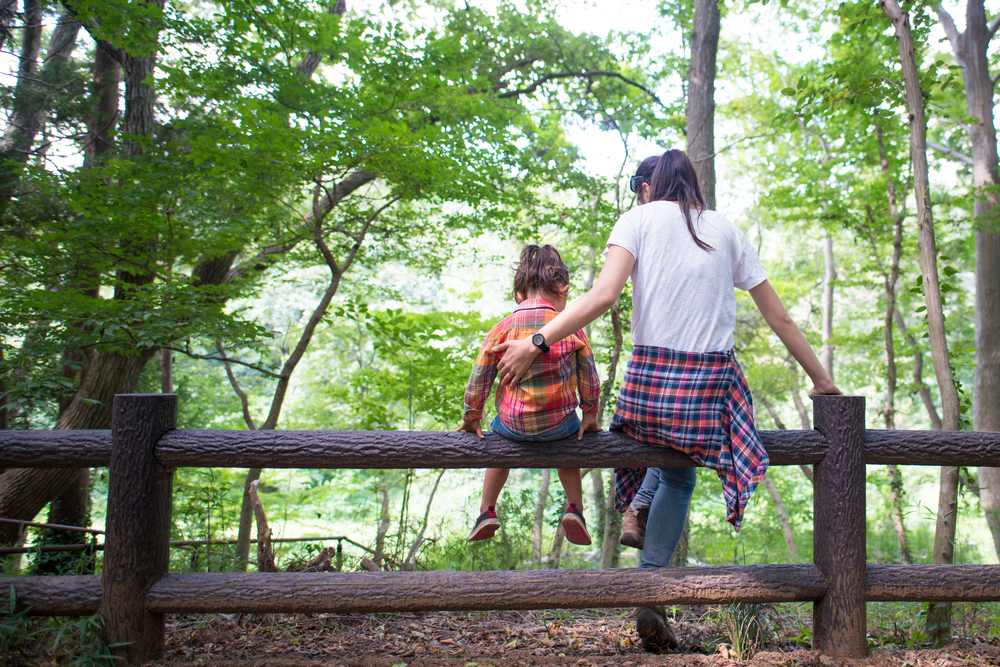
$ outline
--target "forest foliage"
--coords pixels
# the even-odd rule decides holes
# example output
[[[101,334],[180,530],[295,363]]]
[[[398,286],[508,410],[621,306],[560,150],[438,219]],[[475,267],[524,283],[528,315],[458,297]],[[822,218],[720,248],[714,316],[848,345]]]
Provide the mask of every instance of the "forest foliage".
[[[180,428],[444,430],[460,423],[462,391],[483,334],[512,307],[510,265],[523,242],[553,242],[570,264],[576,294],[592,285],[614,219],[634,204],[627,180],[639,159],[685,141],[684,99],[692,3],[662,3],[656,22],[620,30],[570,28],[573,5],[553,2],[343,4],[238,0],[224,2],[24,1],[8,23],[4,44],[6,134],[0,146],[0,392],[8,428],[109,428],[108,398],[117,392],[174,390],[180,397]],[[775,288],[814,347],[832,349],[838,386],[868,399],[868,427],[933,428],[942,408],[931,363],[916,226],[906,104],[892,25],[873,2],[725,3],[716,95],[718,205],[756,245]],[[600,555],[557,545],[555,486],[538,501],[543,472],[516,471],[500,507],[505,529],[488,545],[464,542],[481,483],[478,471],[263,471],[261,489],[276,534],[346,535],[395,567],[488,569],[600,563]],[[996,223],[975,215],[973,185],[963,73],[942,35],[933,5],[909,3],[932,139],[931,178],[947,339],[965,427],[970,428],[976,358],[975,235]],[[757,490],[739,535],[725,523],[720,489],[711,472],[700,471],[691,519],[689,560],[708,564],[811,561],[812,495],[806,472],[774,468],[771,491]],[[763,428],[811,428],[806,379],[742,293],[735,340]],[[901,506],[913,562],[931,562],[936,482],[932,470],[903,468],[900,506],[890,470],[869,466],[869,559],[885,563],[902,560],[892,508]],[[215,540],[236,537],[244,479],[242,470],[179,470],[175,481],[174,538]],[[997,562],[974,470],[962,470],[956,560]],[[630,346],[628,292],[620,303],[621,332],[606,314],[590,331],[611,411]],[[216,571],[238,566],[228,545],[175,552],[175,567]],[[593,471],[588,522],[600,527],[614,482],[609,471]],[[93,471],[89,521],[101,525],[106,478]],[[24,72],[33,15],[40,21],[34,71]],[[823,292],[833,288],[832,336],[823,340]],[[99,105],[103,82],[115,81],[112,114]],[[824,238],[835,251],[835,280],[825,279]],[[285,546],[287,559],[309,559],[316,547]],[[625,346],[614,377],[607,377],[618,334]],[[76,24],[69,48],[55,41],[56,28]],[[886,352],[886,304],[892,294],[889,334],[895,357]],[[52,480],[38,509],[63,490]],[[889,365],[899,384],[887,399]]]

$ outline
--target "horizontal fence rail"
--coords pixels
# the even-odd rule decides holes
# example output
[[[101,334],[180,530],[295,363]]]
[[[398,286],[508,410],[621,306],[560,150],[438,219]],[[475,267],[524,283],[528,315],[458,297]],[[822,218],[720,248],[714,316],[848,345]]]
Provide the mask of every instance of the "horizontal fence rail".
[[[164,467],[371,468],[547,468],[563,466],[568,458],[581,467],[680,467],[696,465],[682,453],[635,441],[618,432],[588,433],[580,443],[574,439],[547,443],[517,443],[489,433],[483,440],[465,432],[333,431],[257,431],[180,429],[168,431],[156,444],[153,456]],[[867,464],[1000,466],[1000,432],[869,430],[864,435],[864,459]],[[0,431],[0,468],[27,467],[37,468],[108,467],[112,450],[111,431]],[[814,464],[824,459],[827,447],[826,438],[816,430],[764,430],[759,432],[772,465]]]
[[[145,608],[160,613],[367,613],[413,611],[456,611],[638,606],[653,602],[664,604],[729,604],[737,601],[771,603],[819,600],[828,592],[824,576],[816,565],[791,565],[724,566],[653,569],[607,569],[470,572],[169,574],[159,579],[146,594]],[[971,565],[874,565],[868,565],[864,583],[865,601],[957,601],[986,602],[1000,599],[1000,579],[997,566]],[[71,616],[97,613],[101,604],[101,576],[0,578],[0,588],[7,590],[15,583],[20,601],[31,606],[36,613]]]
[[[814,400],[814,430],[760,432],[772,465],[813,464],[813,564],[673,568],[450,572],[174,574],[167,573],[173,468],[189,466],[292,468],[523,468],[693,466],[693,461],[677,451],[637,442],[619,433],[586,434],[582,443],[572,439],[547,443],[516,443],[492,434],[481,440],[472,434],[448,432],[178,430],[176,395],[116,395],[113,431],[0,431],[0,467],[109,467],[105,553],[102,576],[0,578],[0,591],[14,585],[20,601],[40,614],[73,615],[101,612],[107,622],[102,636],[130,664],[139,664],[163,653],[165,613],[243,612],[248,613],[311,612],[363,613],[432,610],[480,610],[638,606],[652,603],[813,602],[813,646],[831,656],[858,658],[867,654],[865,601],[1000,601],[1000,565],[882,565],[866,563],[865,506],[865,464],[956,465],[1000,465],[1000,433],[865,430],[864,397],[820,396]]]

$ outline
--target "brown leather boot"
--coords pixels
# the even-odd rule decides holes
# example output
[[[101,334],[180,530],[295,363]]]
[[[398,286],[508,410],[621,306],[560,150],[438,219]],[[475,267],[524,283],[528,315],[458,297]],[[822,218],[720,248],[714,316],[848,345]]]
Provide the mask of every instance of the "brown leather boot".
[[[660,605],[637,607],[636,620],[636,628],[643,649],[649,652],[657,653],[678,648],[678,643],[676,637],[667,622],[664,607]]]
[[[637,510],[630,504],[627,509],[624,518],[623,516],[622,534],[619,540],[620,544],[642,550],[644,544],[644,538],[649,509],[648,507],[644,507]]]

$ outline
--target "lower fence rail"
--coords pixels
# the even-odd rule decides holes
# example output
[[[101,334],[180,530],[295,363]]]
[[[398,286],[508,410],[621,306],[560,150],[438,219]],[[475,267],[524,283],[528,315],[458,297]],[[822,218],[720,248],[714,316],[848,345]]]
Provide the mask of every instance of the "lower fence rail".
[[[156,613],[361,613],[420,611],[524,610],[529,609],[623,607],[651,604],[726,604],[738,602],[780,603],[818,601],[827,594],[826,582],[818,567],[810,564],[778,565],[691,567],[644,570],[640,568],[474,572],[290,573],[221,573],[167,574],[156,581],[146,594],[146,610]],[[867,601],[1000,601],[1000,565],[868,565],[863,595]],[[101,579],[100,575],[0,578],[0,590],[15,588],[19,604],[39,615],[89,615],[101,610]]]

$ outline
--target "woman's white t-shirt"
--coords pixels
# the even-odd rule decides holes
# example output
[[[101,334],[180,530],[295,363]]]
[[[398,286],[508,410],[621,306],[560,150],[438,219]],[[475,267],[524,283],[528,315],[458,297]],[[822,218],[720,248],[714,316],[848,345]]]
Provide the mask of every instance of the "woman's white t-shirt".
[[[619,218],[607,242],[629,251],[636,260],[631,275],[633,284],[632,338],[635,345],[655,346],[690,352],[726,351],[733,347],[737,305],[734,288],[748,290],[768,279],[754,248],[741,230],[724,216],[714,211],[690,211],[699,238],[714,248],[711,252],[703,250],[694,242],[678,205],[662,200],[635,207]]]

